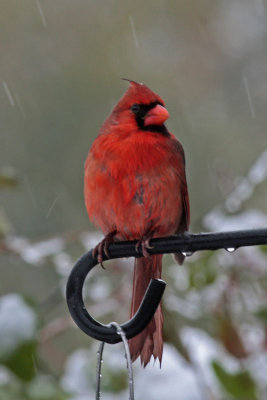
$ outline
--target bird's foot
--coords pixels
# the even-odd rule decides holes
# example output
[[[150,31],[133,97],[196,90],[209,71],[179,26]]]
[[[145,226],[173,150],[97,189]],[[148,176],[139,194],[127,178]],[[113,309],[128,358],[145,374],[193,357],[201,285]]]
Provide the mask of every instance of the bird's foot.
[[[101,242],[97,244],[93,250],[92,254],[95,259],[96,257],[99,264],[100,264],[103,269],[105,269],[103,265],[103,255],[105,255],[108,259],[110,255],[108,251],[108,249],[109,245],[114,242],[114,237],[117,233],[117,231],[115,228],[113,231],[107,234]]]
[[[152,232],[151,234],[143,236],[142,239],[138,240],[135,247],[136,251],[138,252],[141,247],[143,257],[148,258],[152,257],[151,256],[148,251],[148,249],[151,249],[155,246],[151,246],[150,242],[151,238],[152,240],[153,234]]]

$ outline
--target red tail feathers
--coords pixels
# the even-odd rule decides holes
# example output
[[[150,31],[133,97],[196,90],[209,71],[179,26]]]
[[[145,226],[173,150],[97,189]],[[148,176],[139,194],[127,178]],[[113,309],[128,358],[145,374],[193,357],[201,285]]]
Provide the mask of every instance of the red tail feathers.
[[[142,366],[146,366],[152,356],[159,359],[160,364],[161,364],[163,348],[163,337],[162,333],[163,329],[163,322],[162,307],[160,305],[147,327],[137,336],[129,340],[129,344],[132,361],[135,361],[140,355]],[[162,264],[162,255],[155,255],[150,258],[141,258],[135,259],[132,302],[131,309],[131,316],[137,311],[151,278],[161,278]]]

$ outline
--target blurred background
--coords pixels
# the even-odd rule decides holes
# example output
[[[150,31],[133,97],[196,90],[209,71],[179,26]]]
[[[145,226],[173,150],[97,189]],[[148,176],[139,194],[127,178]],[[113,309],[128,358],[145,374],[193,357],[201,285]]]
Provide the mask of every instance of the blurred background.
[[[167,126],[181,141],[185,149],[192,219],[191,232],[231,230],[267,227],[267,52],[267,5],[265,0],[134,1],[42,0],[0,0],[0,112],[1,118],[0,151],[0,236],[0,400],[82,400],[94,398],[97,343],[80,331],[70,319],[65,302],[66,280],[76,259],[102,238],[89,223],[83,200],[83,165],[89,149],[104,119],[128,86],[123,77],[143,82],[163,98],[171,115]],[[171,256],[165,256],[164,277],[168,284],[164,297],[165,345],[162,368],[152,363],[144,371],[137,361],[134,365],[136,399],[179,399],[184,400],[235,399],[250,400],[267,398],[266,370],[267,366],[267,246],[239,249],[232,253],[225,251],[199,253],[188,257],[183,266],[174,265]],[[129,315],[133,260],[117,260],[106,264],[106,271],[96,269],[86,288],[85,298],[92,314],[102,322],[125,321]],[[127,374],[122,345],[105,346],[102,386],[103,399],[127,399]]]

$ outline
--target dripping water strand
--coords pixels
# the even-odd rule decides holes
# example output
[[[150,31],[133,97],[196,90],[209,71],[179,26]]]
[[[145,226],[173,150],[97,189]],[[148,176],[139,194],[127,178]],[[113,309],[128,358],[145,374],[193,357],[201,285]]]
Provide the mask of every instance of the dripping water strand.
[[[101,369],[103,361],[102,357],[103,357],[104,344],[106,343],[102,342],[101,341],[97,355],[97,362],[96,381],[96,400],[100,400],[101,393],[100,384],[101,378],[102,376]]]
[[[125,351],[125,356],[127,363],[128,376],[129,394],[129,400],[134,400],[134,386],[133,375],[132,364],[129,347],[127,338],[125,333],[121,327],[117,322],[111,322],[110,325],[115,327],[117,330],[117,334],[121,336],[124,345]]]

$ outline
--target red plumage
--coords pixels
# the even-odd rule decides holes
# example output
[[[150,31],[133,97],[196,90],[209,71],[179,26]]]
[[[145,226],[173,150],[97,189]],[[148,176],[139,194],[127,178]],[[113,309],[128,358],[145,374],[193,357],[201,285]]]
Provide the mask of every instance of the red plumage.
[[[189,203],[185,171],[185,163],[184,152],[181,144],[167,129],[164,124],[169,115],[162,99],[145,85],[130,81],[130,86],[104,123],[89,152],[85,165],[85,185],[84,190],[86,207],[90,220],[103,231],[105,236],[115,232],[115,240],[130,240],[135,239],[143,241],[152,237],[160,237],[183,232],[188,229],[189,221]],[[144,366],[148,363],[152,355],[161,361],[163,344],[162,335],[162,327],[163,319],[160,305],[148,326],[137,337],[130,339],[130,350],[133,361],[140,355]],[[162,254],[150,257],[138,258],[135,262],[131,315],[136,312],[151,277],[161,278]],[[179,253],[175,256],[180,264],[183,260],[183,255]]]

